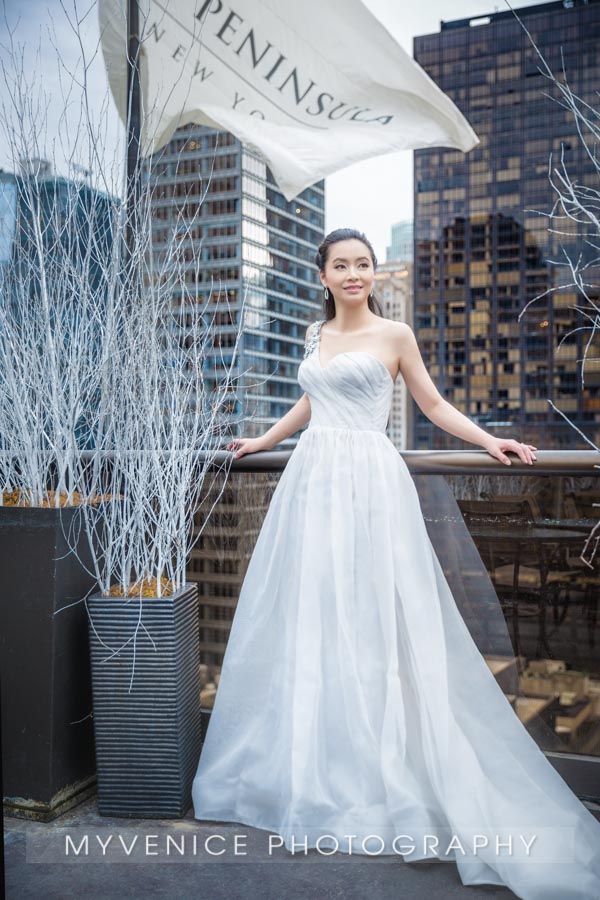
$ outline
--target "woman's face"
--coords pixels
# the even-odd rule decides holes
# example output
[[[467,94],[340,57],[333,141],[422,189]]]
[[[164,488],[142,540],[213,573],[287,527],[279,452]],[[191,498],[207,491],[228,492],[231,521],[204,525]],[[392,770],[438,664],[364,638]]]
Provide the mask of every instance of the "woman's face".
[[[372,260],[368,247],[357,239],[350,239],[336,242],[329,247],[329,251],[324,271],[320,272],[321,281],[324,287],[328,287],[336,302],[342,302],[357,305],[367,300],[373,285],[375,274]]]

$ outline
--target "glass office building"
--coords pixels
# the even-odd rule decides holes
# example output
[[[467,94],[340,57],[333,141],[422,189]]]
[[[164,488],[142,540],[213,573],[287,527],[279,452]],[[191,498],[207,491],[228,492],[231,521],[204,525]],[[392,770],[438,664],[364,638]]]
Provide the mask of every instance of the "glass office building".
[[[0,170],[0,289],[2,285],[3,266],[11,262],[18,274],[20,269],[24,272],[23,283],[27,284],[33,302],[38,301],[41,288],[36,277],[31,277],[31,270],[38,272],[41,262],[40,251],[36,242],[40,240],[44,250],[45,275],[47,279],[47,288],[51,293],[56,269],[62,276],[65,261],[69,260],[73,266],[87,264],[87,283],[91,292],[107,291],[106,261],[110,256],[113,244],[112,227],[119,201],[83,181],[75,181],[54,173],[50,162],[36,159],[23,161],[21,173],[16,174]],[[90,232],[94,234],[95,240],[93,247],[88,246]],[[36,237],[36,226],[40,229],[40,237]]]
[[[386,263],[402,262],[409,263],[413,261],[413,245],[414,237],[412,220],[401,220],[391,226],[391,243],[386,249]]]
[[[583,309],[589,302],[569,284],[564,253],[597,255],[564,219],[553,227],[564,233],[550,234],[548,217],[556,198],[548,177],[550,154],[556,166],[562,156],[572,180],[598,189],[598,173],[578,134],[572,114],[557,102],[558,91],[541,72],[539,56],[522,26],[526,27],[554,74],[566,79],[574,93],[597,108],[600,85],[600,2],[564,1],[518,9],[521,24],[510,11],[496,12],[482,18],[441,23],[441,32],[414,38],[414,58],[465,114],[481,141],[470,153],[440,148],[415,152],[415,329],[426,364],[442,395],[494,435],[512,437],[545,449],[590,448],[561,413],[594,442],[600,445],[600,367],[590,358],[582,383],[581,363],[591,331]],[[463,444],[434,425],[417,409],[414,428],[414,448],[456,448]],[[600,279],[590,272],[590,300],[598,302]],[[528,302],[545,293],[522,313]]]
[[[59,302],[62,316],[69,315],[72,322],[77,320],[82,288],[103,305],[110,289],[110,267],[106,265],[112,254],[114,221],[121,202],[83,180],[73,180],[54,173],[51,163],[40,158],[22,159],[21,171],[17,174],[0,170],[0,300],[7,308],[10,303],[12,325],[24,318],[31,324],[34,317],[25,314],[25,304],[40,305],[44,290],[49,302],[51,314],[55,318],[55,306]],[[79,417],[74,427],[78,445],[92,449],[95,442],[87,421],[89,408],[81,408]],[[68,336],[71,331],[57,329],[55,337]],[[65,343],[57,352],[66,352],[69,346]]]
[[[322,289],[314,259],[324,233],[324,181],[315,184],[289,203],[281,194],[264,159],[229,133],[204,126],[190,125],[177,131],[168,145],[151,159],[153,247],[157,254],[166,246],[181,214],[186,221],[185,259],[189,261],[185,290],[203,306],[210,296],[209,315],[217,313],[206,381],[208,389],[223,378],[221,359],[228,368],[232,363],[236,389],[229,411],[232,432],[245,437],[258,437],[290,410],[303,393],[296,379],[308,324],[317,319],[322,307]],[[232,472],[225,487],[212,485],[195,517],[200,534],[188,562],[186,578],[198,584],[200,615],[200,652],[203,665],[220,667],[246,567],[279,476],[273,472],[248,474]],[[234,343],[243,303],[245,327],[234,358]],[[278,449],[295,446],[299,433],[278,444]],[[205,522],[205,515],[218,500],[218,505]],[[174,303],[182,302],[175,291]]]
[[[289,410],[303,393],[297,382],[297,368],[302,359],[306,329],[321,309],[322,290],[313,258],[324,233],[324,181],[315,184],[289,203],[281,194],[263,157],[229,133],[204,126],[190,125],[178,130],[169,144],[152,159],[154,244],[158,253],[168,240],[179,211],[188,212],[193,224],[189,235],[190,277],[196,283],[187,285],[202,303],[211,293],[218,310],[213,373],[207,374],[207,381],[220,379],[216,360],[231,364],[238,313],[243,300],[245,311],[245,329],[235,359],[236,397],[230,411],[241,436],[258,437]],[[282,447],[295,445],[297,434],[280,443]],[[196,279],[196,260],[201,264]]]

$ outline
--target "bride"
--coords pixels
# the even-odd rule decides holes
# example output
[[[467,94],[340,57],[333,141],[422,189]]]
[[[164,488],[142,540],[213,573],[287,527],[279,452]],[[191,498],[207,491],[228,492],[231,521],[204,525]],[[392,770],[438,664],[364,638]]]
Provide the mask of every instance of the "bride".
[[[316,258],[324,293],[324,316],[307,329],[304,358],[297,369],[303,395],[293,408],[259,438],[238,438],[227,445],[236,457],[270,448],[303,429],[273,494],[243,582],[224,658],[218,689],[192,790],[195,819],[241,823],[275,833],[288,850],[329,848],[347,853],[396,854],[406,861],[439,857],[454,861],[464,884],[506,885],[522,900],[589,900],[600,897],[600,824],[574,795],[521,724],[475,644],[461,616],[427,532],[416,488],[404,461],[385,433],[396,378],[400,374],[419,407],[434,424],[459,438],[478,445],[508,466],[511,452],[524,464],[534,465],[536,446],[487,434],[442,397],[431,380],[409,325],[385,319],[373,292],[377,258],[364,234],[341,228],[325,237]]]

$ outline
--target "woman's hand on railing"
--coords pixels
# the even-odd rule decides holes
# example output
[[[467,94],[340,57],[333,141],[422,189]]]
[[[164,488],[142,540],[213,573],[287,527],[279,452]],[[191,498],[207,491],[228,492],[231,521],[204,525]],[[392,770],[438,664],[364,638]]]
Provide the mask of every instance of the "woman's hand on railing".
[[[527,464],[531,464],[537,459],[533,451],[537,450],[537,447],[519,442],[513,439],[496,438],[490,436],[483,446],[488,453],[505,464],[510,465],[511,461],[503,451],[508,451],[516,453],[523,462]]]
[[[266,445],[262,437],[257,438],[238,438],[234,439],[227,445],[226,449],[234,451],[234,458],[239,458],[243,455],[269,449]]]

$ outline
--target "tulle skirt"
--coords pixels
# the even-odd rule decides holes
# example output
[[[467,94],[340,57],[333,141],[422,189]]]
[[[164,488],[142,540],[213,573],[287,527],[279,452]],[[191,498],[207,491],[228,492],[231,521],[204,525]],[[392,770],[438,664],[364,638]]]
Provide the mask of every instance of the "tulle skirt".
[[[193,787],[194,816],[198,819],[241,823],[277,833],[290,851],[302,847],[333,848],[352,854],[395,854],[407,861],[437,857],[455,861],[464,884],[505,884],[524,900],[587,900],[600,897],[600,825],[567,786],[519,721],[474,642],[460,614],[427,532],[415,485],[401,456],[384,433],[314,426],[303,432],[275,489],[244,580],[223,663],[216,699]]]

